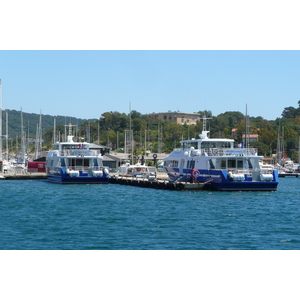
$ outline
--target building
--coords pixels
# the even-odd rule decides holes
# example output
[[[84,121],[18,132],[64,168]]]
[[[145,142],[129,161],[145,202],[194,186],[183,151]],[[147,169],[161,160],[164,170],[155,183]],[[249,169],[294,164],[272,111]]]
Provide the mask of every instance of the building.
[[[182,125],[186,124],[189,125],[195,125],[198,119],[199,121],[200,119],[200,114],[194,113],[185,113],[178,111],[174,112],[168,111],[169,112],[161,113],[157,113],[147,114],[143,116],[147,116],[151,118],[151,120],[158,120],[162,122],[172,123],[176,123]]]
[[[248,135],[249,141],[250,142],[257,142],[259,140],[259,136],[257,132],[259,132],[260,129],[256,129],[255,132],[251,133]],[[233,128],[231,134],[231,135],[234,140],[238,140],[238,130],[237,128]],[[243,134],[242,136],[242,140],[245,141],[246,134]]]

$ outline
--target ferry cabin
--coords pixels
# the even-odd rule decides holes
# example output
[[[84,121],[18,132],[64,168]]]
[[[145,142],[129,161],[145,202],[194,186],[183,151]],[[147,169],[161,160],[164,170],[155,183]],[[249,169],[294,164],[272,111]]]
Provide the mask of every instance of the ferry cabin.
[[[54,151],[52,151],[52,159],[49,161],[50,163],[49,167],[60,165],[60,167],[68,167],[69,170],[86,170],[90,167],[99,167],[103,165],[102,160],[100,156],[100,152],[97,154],[95,150],[89,150],[89,144],[87,143],[55,143],[54,146]],[[99,157],[95,156],[98,154]]]
[[[197,168],[202,169],[225,169],[223,170],[231,169],[235,170],[244,169],[252,169],[259,168],[259,160],[264,157],[257,157],[257,149],[252,148],[248,149],[244,149],[234,148],[234,140],[226,139],[211,139],[208,141],[191,140],[181,141],[181,149],[175,150],[174,151],[169,159],[165,161],[165,167],[177,167],[191,169]],[[172,156],[175,160],[171,160]]]

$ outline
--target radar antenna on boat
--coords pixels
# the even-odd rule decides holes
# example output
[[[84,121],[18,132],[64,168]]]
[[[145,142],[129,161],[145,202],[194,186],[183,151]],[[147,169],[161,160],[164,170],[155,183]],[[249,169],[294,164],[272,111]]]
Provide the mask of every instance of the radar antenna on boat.
[[[67,141],[73,141],[73,139],[71,139],[75,136],[72,135],[72,127],[76,127],[76,125],[72,125],[70,122],[68,125],[64,125],[66,129],[68,127],[69,127],[69,131]]]
[[[203,128],[201,136],[200,134],[199,137],[205,139],[203,138],[207,138],[207,133],[208,135],[209,131],[207,131],[206,126],[206,121],[209,119],[213,119],[211,118],[207,118],[205,114],[202,118],[199,118],[203,120]]]

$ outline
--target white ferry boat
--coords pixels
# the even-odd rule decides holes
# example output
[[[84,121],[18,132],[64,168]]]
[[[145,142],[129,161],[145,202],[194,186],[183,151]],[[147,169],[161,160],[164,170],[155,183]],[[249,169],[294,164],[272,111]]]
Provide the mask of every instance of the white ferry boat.
[[[131,177],[146,178],[155,179],[156,177],[156,168],[154,167],[147,166],[144,164],[136,163],[138,164],[131,165],[130,163],[126,163],[122,165],[119,168],[118,176],[123,177]]]
[[[170,179],[174,181],[208,183],[212,189],[222,191],[276,191],[278,183],[278,171],[271,168],[263,168],[260,163],[264,157],[258,155],[257,149],[253,148],[234,148],[234,139],[210,138],[208,136],[209,131],[206,131],[206,123],[204,118],[202,135],[197,139],[185,140],[181,141],[181,148],[173,151],[164,159],[164,167]]]
[[[48,181],[60,183],[76,183],[91,184],[108,183],[109,179],[109,173],[108,168],[103,167],[102,156],[99,150],[90,150],[90,143],[84,142],[82,143],[74,142],[72,134],[71,124],[69,124],[69,134],[66,142],[57,142],[53,144],[54,150],[49,151],[46,158],[46,169]]]

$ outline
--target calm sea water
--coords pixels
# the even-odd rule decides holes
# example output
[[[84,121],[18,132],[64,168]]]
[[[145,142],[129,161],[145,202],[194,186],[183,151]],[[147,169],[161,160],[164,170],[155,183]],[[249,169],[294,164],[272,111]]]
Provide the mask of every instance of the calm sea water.
[[[68,185],[52,184],[42,180],[4,180],[0,181],[1,190],[0,211],[0,249],[78,249],[105,249],[109,250],[122,249],[133,249],[137,250],[148,249],[183,249],[195,250],[204,249],[208,250],[219,249],[269,249],[300,249],[300,178],[281,178],[277,192],[222,192],[200,191],[167,191],[111,184],[105,185]]]

